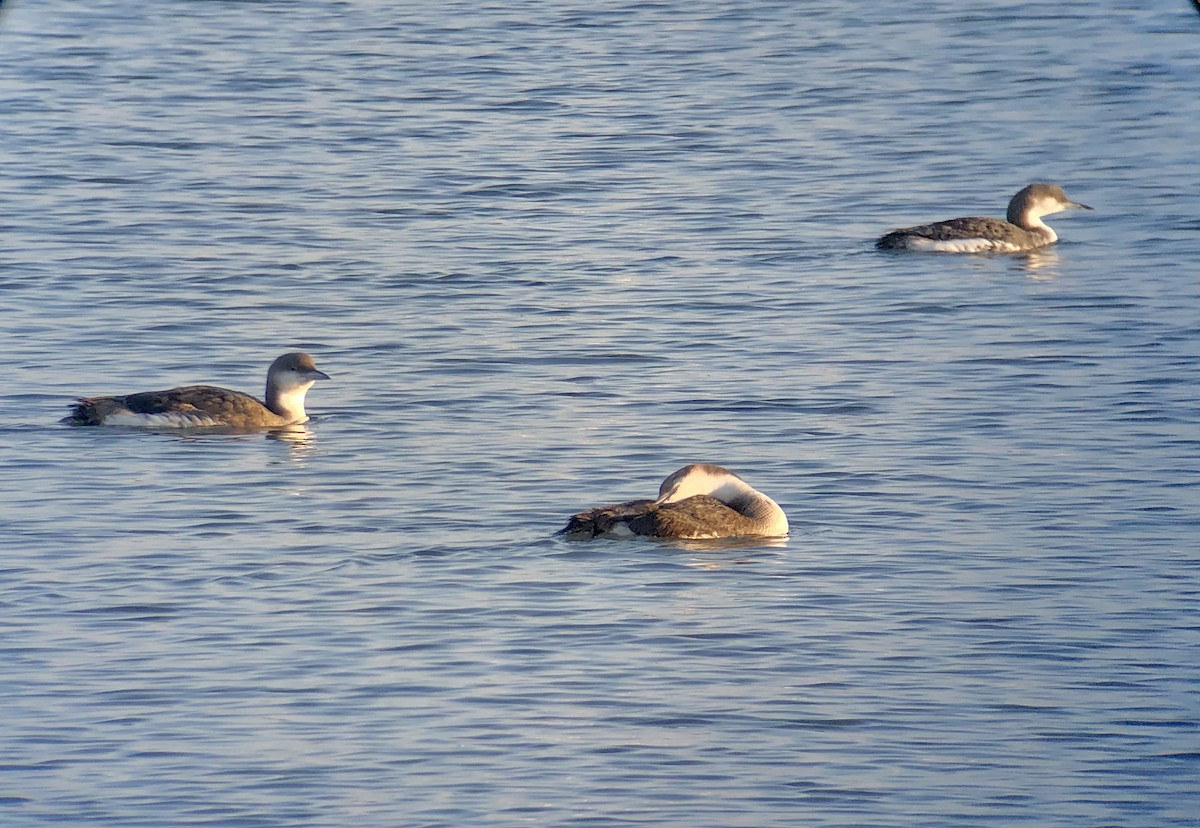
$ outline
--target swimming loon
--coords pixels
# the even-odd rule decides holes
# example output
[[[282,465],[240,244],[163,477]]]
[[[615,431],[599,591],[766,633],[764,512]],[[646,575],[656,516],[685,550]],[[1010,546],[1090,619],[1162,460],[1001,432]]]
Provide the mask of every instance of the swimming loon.
[[[965,253],[986,252],[1017,252],[1035,249],[1056,242],[1058,236],[1040,217],[1071,209],[1093,210],[1089,206],[1069,200],[1057,184],[1033,183],[1024,188],[1013,197],[1008,207],[1006,221],[985,217],[966,217],[895,230],[877,240],[876,248],[882,250],[904,250]]]
[[[645,536],[682,539],[706,539],[761,536],[766,537],[786,536],[788,532],[788,520],[778,504],[723,467],[709,464],[692,464],[679,469],[662,482],[657,500],[637,500],[596,508],[574,515],[558,534],[574,538]]]
[[[316,380],[330,378],[317,368],[311,356],[300,351],[279,356],[271,365],[267,374],[265,404],[249,394],[217,387],[199,385],[125,395],[82,398],[73,404],[72,413],[60,422],[73,425],[110,425],[189,428],[219,426],[242,428],[273,427],[304,423],[309,419],[304,408],[305,394]]]

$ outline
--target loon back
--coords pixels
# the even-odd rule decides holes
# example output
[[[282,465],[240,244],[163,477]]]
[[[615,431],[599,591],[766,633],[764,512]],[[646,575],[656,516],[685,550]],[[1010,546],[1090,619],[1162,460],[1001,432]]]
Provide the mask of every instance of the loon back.
[[[1048,226],[1037,229],[1025,229],[1003,220],[987,217],[964,217],[945,221],[896,230],[880,238],[876,243],[877,250],[909,250],[943,252],[1015,252],[1045,246],[1058,238]]]
[[[166,427],[196,427],[227,426],[242,427],[287,425],[291,420],[271,411],[260,401],[248,394],[218,387],[198,385],[182,387],[161,391],[143,392],[119,396],[105,396],[79,399],[66,421],[76,425],[136,425]]]

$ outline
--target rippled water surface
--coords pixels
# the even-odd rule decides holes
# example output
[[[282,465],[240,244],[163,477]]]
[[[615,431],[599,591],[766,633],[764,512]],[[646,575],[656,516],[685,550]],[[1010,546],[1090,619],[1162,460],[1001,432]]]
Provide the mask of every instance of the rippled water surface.
[[[1090,3],[826,3],[443,3],[19,2],[0,17],[0,339],[4,365],[0,397],[0,824],[16,826],[568,826],[1200,826],[1199,342],[1200,204],[1196,188],[1200,17],[1184,2],[1121,11]],[[551,536],[573,510],[654,493],[664,475],[693,460],[724,463],[783,504],[794,530],[786,542],[682,546],[630,541],[570,543]],[[207,382],[258,392],[269,360],[291,349],[309,350],[332,378],[309,393],[310,425],[296,434],[174,434],[58,426],[72,397]],[[1096,211],[1051,218],[1063,241],[1030,256],[889,256],[870,246],[887,229],[956,215],[1001,214],[1010,195],[1031,180],[1053,180]]]

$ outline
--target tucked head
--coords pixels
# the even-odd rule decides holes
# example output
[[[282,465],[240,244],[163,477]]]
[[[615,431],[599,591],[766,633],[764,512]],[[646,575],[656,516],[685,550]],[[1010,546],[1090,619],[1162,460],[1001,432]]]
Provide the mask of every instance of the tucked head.
[[[708,495],[725,502],[752,491],[751,487],[735,474],[722,467],[711,464],[691,464],[680,469],[666,478],[660,487],[658,502],[662,504],[676,502],[698,495]]]

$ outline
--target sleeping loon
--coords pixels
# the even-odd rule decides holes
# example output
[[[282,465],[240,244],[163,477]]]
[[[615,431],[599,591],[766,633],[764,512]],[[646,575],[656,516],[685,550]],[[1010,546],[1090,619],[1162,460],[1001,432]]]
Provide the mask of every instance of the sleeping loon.
[[[735,474],[719,466],[708,464],[691,464],[680,469],[665,479],[655,500],[646,499],[599,507],[574,515],[558,534],[574,538],[643,536],[682,539],[705,539],[747,537],[780,537],[788,534],[788,520],[777,503],[752,487]]]
[[[203,385],[179,387],[163,391],[135,393],[130,395],[82,398],[72,405],[72,413],[61,422],[73,425],[112,425],[177,428],[189,428],[219,426],[241,428],[274,427],[304,423],[309,419],[304,408],[305,394],[317,379],[329,379],[328,375],[317,369],[311,355],[295,352],[282,355],[271,364],[267,375],[265,404],[249,394],[217,387]]]
[[[1040,217],[1071,209],[1092,210],[1089,206],[1069,200],[1057,184],[1033,183],[1018,192],[1009,203],[1006,221],[985,217],[966,217],[895,230],[877,240],[876,248],[882,250],[902,250],[967,253],[984,252],[1020,252],[1034,249],[1056,242],[1058,236]]]

